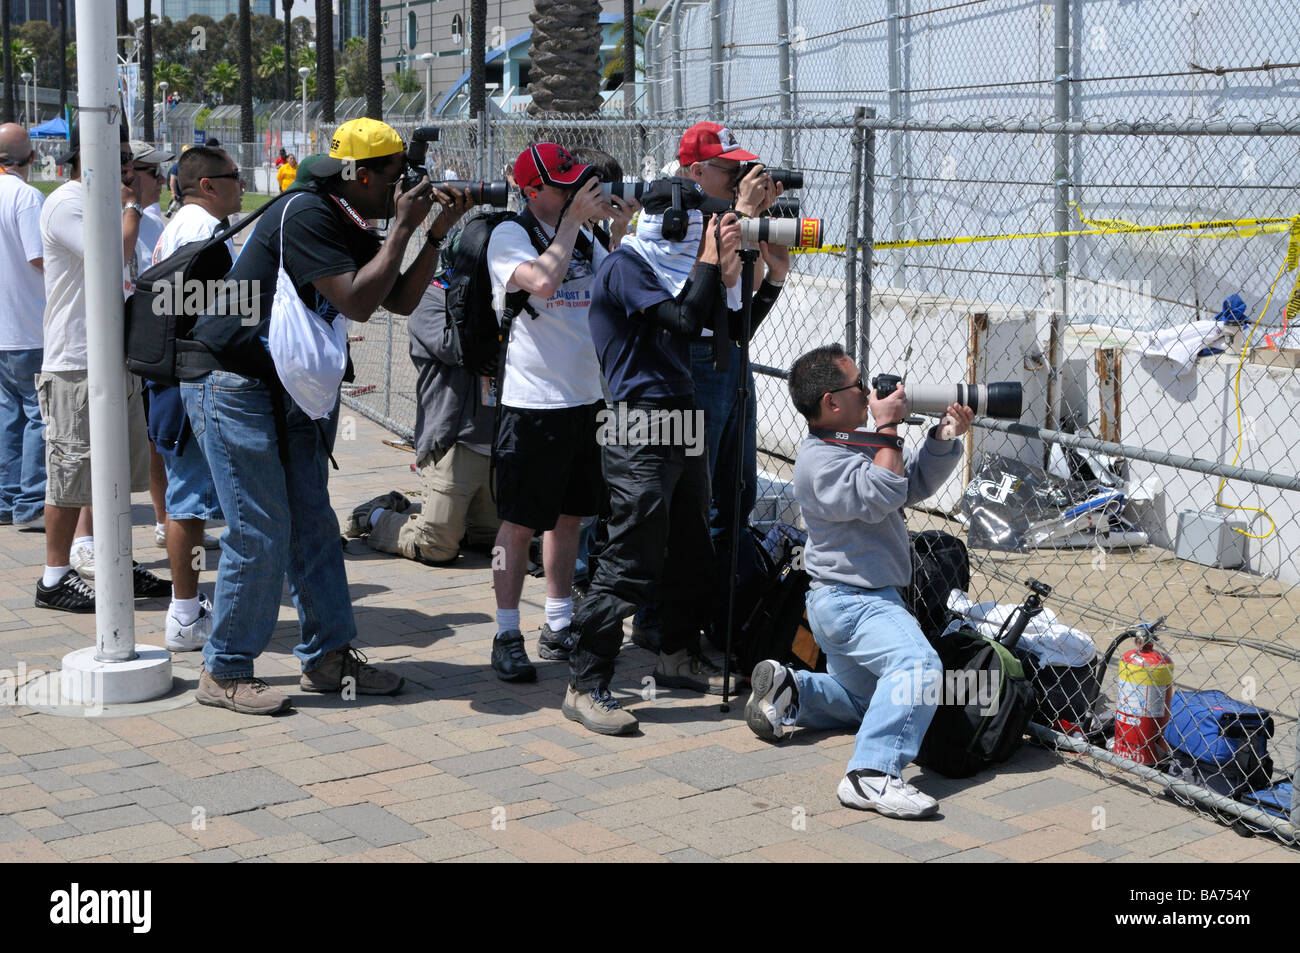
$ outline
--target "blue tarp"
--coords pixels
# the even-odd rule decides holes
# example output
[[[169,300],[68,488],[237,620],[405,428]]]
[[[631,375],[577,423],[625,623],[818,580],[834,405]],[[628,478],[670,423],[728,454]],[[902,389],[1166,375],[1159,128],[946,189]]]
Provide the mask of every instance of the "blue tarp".
[[[66,120],[61,117],[56,117],[32,128],[29,132],[30,138],[68,138],[68,126]]]

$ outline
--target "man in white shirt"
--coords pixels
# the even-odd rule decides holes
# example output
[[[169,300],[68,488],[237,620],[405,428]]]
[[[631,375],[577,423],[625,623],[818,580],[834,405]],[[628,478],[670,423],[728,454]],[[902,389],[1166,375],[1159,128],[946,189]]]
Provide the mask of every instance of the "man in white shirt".
[[[73,130],[68,149],[58,160],[71,171],[70,180],[53,192],[43,205],[40,221],[45,263],[44,357],[36,389],[46,429],[46,566],[37,588],[35,606],[79,613],[95,612],[94,592],[69,563],[74,541],[84,550],[94,542],[85,519],[80,524],[82,537],[76,537],[81,512],[92,504],[87,373],[87,350],[84,258],[86,254],[78,129]],[[122,367],[126,382],[132,492],[143,492],[149,488],[148,444],[139,382]],[[124,261],[131,256],[139,236],[141,181],[130,168],[131,156],[125,127],[121,127],[122,252]],[[137,597],[155,597],[169,593],[170,584],[137,566],[132,574]]]
[[[525,308],[512,322],[506,354],[500,418],[494,446],[497,507],[502,524],[495,541],[505,565],[494,564],[498,632],[492,648],[492,667],[503,681],[534,681],[537,674],[525,651],[518,608],[528,559],[528,545],[535,531],[543,531],[543,562],[547,584],[546,623],[542,629],[540,655],[547,659],[567,659],[571,648],[572,585],[581,521],[596,514],[602,489],[599,447],[596,440],[598,410],[602,405],[601,375],[587,320],[594,272],[607,253],[582,224],[612,215],[601,193],[598,179],[555,143],[539,143],[520,153],[513,174],[527,204],[521,220],[502,223],[493,231],[487,250],[497,316],[503,315],[508,293],[528,292]]]
[[[43,257],[39,220],[43,199],[39,191],[27,184],[27,175],[36,156],[26,130],[14,123],[0,125],[0,271],[6,278],[0,285],[0,524],[34,524],[42,519],[45,498],[44,433],[34,382],[41,365],[43,342],[41,322],[44,304]]]
[[[165,540],[172,577],[172,599],[166,622],[165,645],[172,651],[201,650],[213,628],[212,605],[198,590],[200,562],[195,559],[205,547],[205,521],[222,517],[213,477],[190,427],[177,387],[149,384],[148,421],[150,438],[161,457],[166,474],[166,520]],[[165,227],[152,253],[152,264],[160,264],[186,244],[207,240],[241,208],[242,187],[235,163],[224,150],[199,146],[183,153],[175,175],[185,202]],[[233,243],[225,242],[232,264],[234,257]]]

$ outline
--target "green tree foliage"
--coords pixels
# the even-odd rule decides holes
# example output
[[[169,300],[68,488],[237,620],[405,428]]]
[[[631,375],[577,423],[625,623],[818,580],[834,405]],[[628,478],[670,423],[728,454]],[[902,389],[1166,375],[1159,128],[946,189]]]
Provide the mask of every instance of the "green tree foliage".
[[[658,8],[644,8],[637,11],[635,15],[633,30],[635,57],[635,69],[638,74],[644,74],[644,58],[646,37],[650,26],[659,12]],[[624,66],[623,43],[623,27],[620,22],[612,33],[613,40],[617,47],[616,52],[611,53],[605,64],[602,74],[606,89],[615,89],[622,83]]]

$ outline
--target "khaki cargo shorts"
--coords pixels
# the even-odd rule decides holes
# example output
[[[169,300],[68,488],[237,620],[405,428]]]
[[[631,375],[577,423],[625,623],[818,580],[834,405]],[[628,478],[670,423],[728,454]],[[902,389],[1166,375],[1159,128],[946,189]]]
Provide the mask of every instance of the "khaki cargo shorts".
[[[90,426],[87,371],[42,372],[36,376],[36,385],[40,410],[45,423],[47,484],[46,504],[64,507],[92,506]],[[149,489],[149,447],[141,384],[135,376],[125,372],[126,381],[131,492],[143,492]]]

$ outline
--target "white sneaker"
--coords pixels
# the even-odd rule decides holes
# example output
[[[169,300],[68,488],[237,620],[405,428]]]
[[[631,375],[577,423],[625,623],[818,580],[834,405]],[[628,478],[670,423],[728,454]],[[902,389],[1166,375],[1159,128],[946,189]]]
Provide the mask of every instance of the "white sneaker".
[[[200,594],[200,616],[191,624],[182,626],[176,618],[169,611],[167,616],[165,642],[166,648],[172,652],[183,652],[201,650],[212,632],[214,623],[211,604],[206,595]]]
[[[838,798],[844,806],[862,810],[874,810],[885,816],[903,819],[913,819],[929,816],[937,811],[939,802],[899,778],[890,776],[864,776],[857,770],[845,776],[840,782],[837,789]]]
[[[205,550],[211,551],[220,549],[220,542],[218,538],[206,533],[205,533],[202,541],[202,545]],[[165,526],[162,530],[155,527],[155,542],[158,548],[166,548],[166,535]]]
[[[93,580],[95,571],[94,554],[93,546],[82,545],[73,547],[70,552],[69,565],[84,579]]]
[[[793,720],[787,718],[787,714],[795,702],[797,691],[795,680],[791,671],[772,659],[758,662],[751,675],[751,694],[745,706],[745,716],[747,724],[756,735],[767,740],[780,740],[785,736],[787,724]]]

